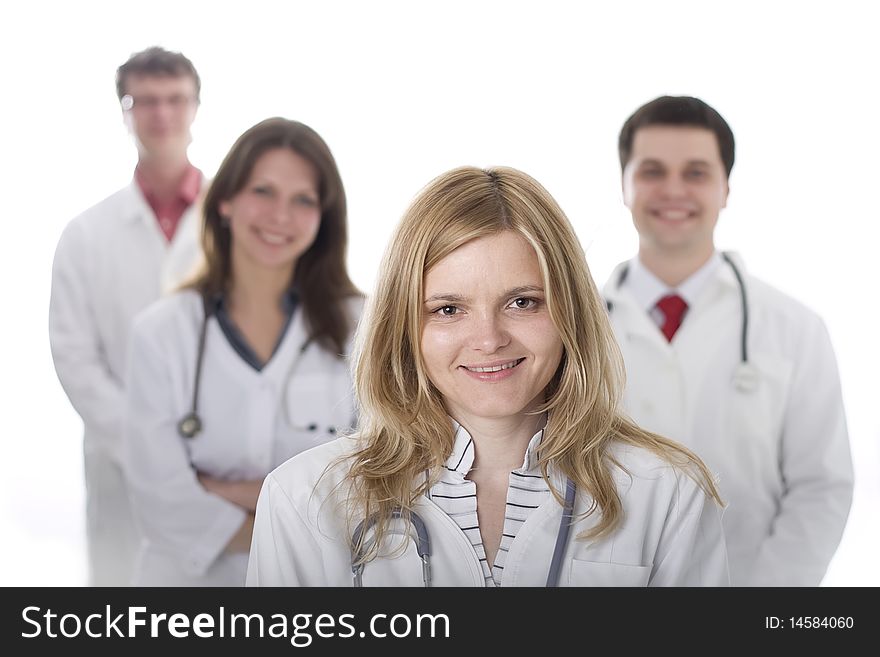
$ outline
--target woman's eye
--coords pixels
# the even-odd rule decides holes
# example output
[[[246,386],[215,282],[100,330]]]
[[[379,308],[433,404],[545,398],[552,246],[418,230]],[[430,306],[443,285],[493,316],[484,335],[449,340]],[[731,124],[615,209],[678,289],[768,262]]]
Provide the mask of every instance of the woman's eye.
[[[265,196],[271,195],[271,191],[269,188],[265,187],[255,187],[254,189],[253,187],[253,192],[258,195]]]
[[[312,208],[318,206],[318,200],[312,197],[301,196],[296,198],[297,205],[304,207]]]
[[[536,299],[528,298],[517,298],[512,302],[511,306],[517,309],[525,310],[528,309],[532,309],[537,303]]]
[[[458,311],[458,307],[451,305],[446,305],[441,307],[434,311],[435,313],[445,317],[454,316]]]

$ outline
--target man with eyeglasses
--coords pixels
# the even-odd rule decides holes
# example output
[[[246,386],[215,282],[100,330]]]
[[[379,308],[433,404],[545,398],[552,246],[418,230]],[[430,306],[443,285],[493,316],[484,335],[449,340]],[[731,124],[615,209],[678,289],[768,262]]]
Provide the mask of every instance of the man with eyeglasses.
[[[191,140],[190,130],[199,104],[200,79],[191,61],[181,54],[153,47],[134,54],[117,71],[117,91],[125,122],[135,141],[139,157],[132,183],[70,221],[57,245],[53,269],[49,321],[50,342],[56,371],[67,396],[83,420],[89,568],[89,583],[94,586],[123,586],[130,583],[139,540],[130,509],[120,459],[124,393],[122,387],[130,326],[134,316],[192,270],[198,253],[196,200],[204,184],[202,173],[191,164],[186,153]]]

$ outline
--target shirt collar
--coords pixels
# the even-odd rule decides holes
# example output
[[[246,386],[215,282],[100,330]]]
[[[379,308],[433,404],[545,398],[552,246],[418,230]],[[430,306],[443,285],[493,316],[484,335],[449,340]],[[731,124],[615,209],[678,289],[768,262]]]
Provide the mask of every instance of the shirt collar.
[[[475,455],[473,440],[465,428],[456,421],[452,419],[452,425],[455,432],[455,439],[453,449],[445,464],[445,470],[450,473],[455,473],[462,479],[469,473],[473,466]],[[543,428],[536,432],[530,441],[525,454],[522,466],[514,471],[523,474],[531,473],[536,468],[538,461],[536,452],[544,433]]]
[[[190,163],[188,163],[183,175],[180,180],[176,193],[177,197],[187,205],[191,205],[197,198],[201,187],[202,179],[202,172]],[[146,199],[153,199],[155,194],[155,190],[144,176],[139,167],[136,167],[134,176],[137,184]]]
[[[631,260],[628,273],[624,283],[629,289],[640,307],[649,312],[653,309],[661,298],[670,294],[677,294],[683,298],[689,307],[693,306],[706,284],[721,264],[721,254],[714,250],[712,255],[707,262],[678,286],[674,288],[667,285],[646,268],[638,256]]]

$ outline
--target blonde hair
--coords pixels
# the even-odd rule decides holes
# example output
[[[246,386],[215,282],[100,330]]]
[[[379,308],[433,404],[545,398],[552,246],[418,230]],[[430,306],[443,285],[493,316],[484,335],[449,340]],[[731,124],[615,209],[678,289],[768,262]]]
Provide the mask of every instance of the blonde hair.
[[[535,180],[516,169],[460,167],[441,175],[424,188],[405,213],[385,253],[376,288],[356,338],[354,379],[360,410],[359,424],[362,443],[348,472],[350,521],[376,515],[377,521],[370,558],[388,531],[392,510],[399,506],[405,514],[434,482],[454,446],[454,432],[440,394],[429,381],[420,351],[424,274],[456,249],[475,239],[509,230],[525,238],[536,252],[544,280],[547,307],[564,346],[559,369],[546,390],[546,401],[540,412],[548,412],[548,421],[538,453],[542,475],[549,482],[551,468],[563,474],[594,501],[587,514],[600,513],[598,523],[580,538],[596,538],[612,533],[621,521],[622,507],[612,475],[613,458],[608,447],[615,441],[646,448],[672,464],[686,470],[714,500],[721,501],[707,468],[693,453],[677,443],[639,428],[618,410],[624,381],[622,360],[602,300],[589,271],[584,252],[568,219],[549,193]],[[562,502],[559,491],[553,493]]]

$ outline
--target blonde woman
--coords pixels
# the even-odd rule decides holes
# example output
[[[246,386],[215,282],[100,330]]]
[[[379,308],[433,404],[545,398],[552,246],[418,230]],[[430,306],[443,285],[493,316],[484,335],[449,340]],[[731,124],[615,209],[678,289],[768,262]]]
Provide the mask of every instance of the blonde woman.
[[[375,293],[357,339],[355,381],[361,421],[358,433],[302,453],[276,469],[265,480],[258,503],[247,585],[376,586],[625,586],[728,585],[728,575],[717,488],[702,461],[682,446],[637,427],[617,410],[623,379],[619,353],[601,300],[572,227],[549,193],[531,177],[512,169],[459,168],[438,177],[423,190],[406,213],[386,253]]]

